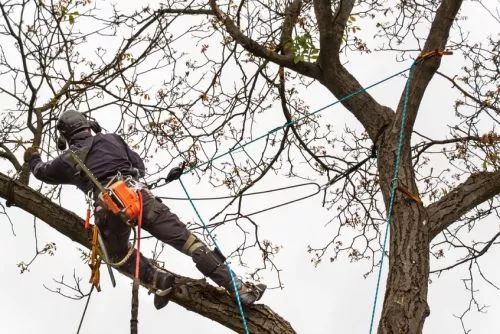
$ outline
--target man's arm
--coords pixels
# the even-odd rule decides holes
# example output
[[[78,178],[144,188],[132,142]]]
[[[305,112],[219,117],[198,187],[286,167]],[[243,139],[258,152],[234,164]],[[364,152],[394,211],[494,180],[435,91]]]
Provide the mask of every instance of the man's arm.
[[[51,184],[71,184],[74,177],[74,171],[69,164],[65,162],[62,155],[51,161],[43,163],[39,154],[34,154],[29,157],[28,161],[31,171],[36,178],[46,183]]]

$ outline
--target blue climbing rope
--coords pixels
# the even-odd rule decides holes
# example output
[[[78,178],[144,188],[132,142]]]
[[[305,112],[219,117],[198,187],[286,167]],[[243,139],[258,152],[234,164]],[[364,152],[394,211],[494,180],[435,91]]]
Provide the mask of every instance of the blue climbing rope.
[[[372,88],[391,79],[409,71],[412,67],[409,67],[366,87],[360,89],[341,98],[334,102],[320,108],[308,115],[303,116],[292,121],[287,122],[281,126],[279,126],[256,138],[231,149],[226,152],[220,154],[213,157],[207,161],[198,164],[184,171],[183,174],[186,174],[205,165],[209,164],[218,159],[234,152],[239,149],[243,149],[247,146],[276,132],[282,129],[289,127],[302,121],[326,109],[351,98]]]
[[[399,141],[396,154],[396,158],[394,174],[392,181],[391,197],[387,215],[386,226],[382,250],[381,251],[381,259],[378,274],[375,294],[371,317],[369,334],[373,333],[372,332],[377,302],[383,265],[388,234],[389,234],[389,228],[391,223],[393,207],[399,174],[399,169],[404,136],[404,128],[408,109],[409,93],[412,75],[415,66],[417,62],[416,60],[409,70],[408,78],[405,89],[404,105],[403,106],[399,135]]]
[[[233,289],[235,293],[237,303],[243,326],[246,334],[250,333],[240,299],[236,282],[235,280],[233,271],[232,271],[228,261],[226,259],[225,264],[229,271],[232,283]],[[203,226],[203,227],[207,232],[210,238],[214,244],[217,249],[221,250],[217,243],[216,239],[211,233],[201,216],[198,210],[190,196],[184,184],[180,178],[179,179],[180,183],[190,203]]]

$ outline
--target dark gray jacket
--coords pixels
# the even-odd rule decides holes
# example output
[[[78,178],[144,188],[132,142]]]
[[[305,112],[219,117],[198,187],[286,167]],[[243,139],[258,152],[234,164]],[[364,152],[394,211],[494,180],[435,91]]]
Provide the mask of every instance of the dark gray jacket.
[[[134,168],[138,171],[139,177],[143,177],[145,173],[145,167],[143,162],[139,155],[130,149],[121,137],[115,134],[98,134],[94,136],[92,141],[92,134],[87,131],[82,131],[74,135],[69,143],[70,149],[77,150],[85,146],[92,145],[85,160],[85,164],[97,178],[102,183],[119,172],[125,175],[133,175]],[[53,160],[43,163],[39,155],[34,155],[30,157],[29,162],[30,168],[34,176],[41,181],[51,184],[71,184],[86,192],[93,188],[85,174],[79,170],[69,156],[69,152],[65,152]]]

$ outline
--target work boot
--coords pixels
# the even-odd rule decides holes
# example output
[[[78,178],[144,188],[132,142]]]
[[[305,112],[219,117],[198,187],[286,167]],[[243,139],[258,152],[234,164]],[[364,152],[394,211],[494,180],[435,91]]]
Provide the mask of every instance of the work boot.
[[[265,284],[255,284],[248,282],[244,282],[237,278],[236,283],[238,289],[238,293],[241,304],[245,306],[251,305],[260,299],[264,293],[267,287]],[[234,295],[234,290],[233,293]]]
[[[154,304],[155,308],[159,310],[167,305],[173,293],[174,290],[175,276],[165,271],[159,270],[155,270],[153,278],[153,284],[152,282],[153,287],[152,291],[155,295],[154,296]]]

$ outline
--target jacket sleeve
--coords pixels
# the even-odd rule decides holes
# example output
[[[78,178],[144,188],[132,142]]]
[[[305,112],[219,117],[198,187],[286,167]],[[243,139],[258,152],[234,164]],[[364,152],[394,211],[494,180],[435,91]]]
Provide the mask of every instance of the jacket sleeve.
[[[39,155],[34,155],[30,157],[29,162],[30,169],[34,176],[38,179],[46,183],[51,184],[72,184],[72,181],[74,181],[75,171],[63,158],[63,156],[59,156],[55,159],[51,161],[43,163]]]

